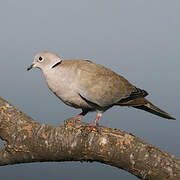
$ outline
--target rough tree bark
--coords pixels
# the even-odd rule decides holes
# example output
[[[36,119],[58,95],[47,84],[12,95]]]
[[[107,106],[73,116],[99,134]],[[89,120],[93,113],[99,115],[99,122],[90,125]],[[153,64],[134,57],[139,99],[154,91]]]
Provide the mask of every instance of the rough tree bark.
[[[168,153],[162,151],[138,138],[131,134],[118,130],[100,126],[98,131],[94,128],[91,132],[85,123],[76,119],[68,121],[58,127],[54,127],[36,122],[32,119],[14,107],[6,101],[0,98],[0,138],[3,140],[5,147],[0,149],[0,166],[20,163],[54,161],[96,161],[117,167],[125,170],[142,179],[151,180],[180,180],[180,159]]]

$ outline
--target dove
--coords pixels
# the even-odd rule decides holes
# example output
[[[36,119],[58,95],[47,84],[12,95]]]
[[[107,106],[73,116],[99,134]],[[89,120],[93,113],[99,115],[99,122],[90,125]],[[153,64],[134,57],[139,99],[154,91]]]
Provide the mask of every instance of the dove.
[[[145,90],[138,88],[132,84],[122,76],[103,66],[92,62],[88,60],[76,59],[66,60],[59,57],[55,54],[49,51],[45,51],[37,54],[34,59],[32,65],[27,68],[28,71],[33,68],[38,68],[42,70],[44,76],[48,86],[51,91],[62,101],[67,105],[81,110],[83,111],[74,118],[82,119],[88,112],[92,111],[96,111],[97,113],[94,123],[89,126],[98,127],[98,122],[104,112],[110,108],[114,106],[126,106],[135,108],[143,110],[167,119],[176,119],[170,115],[153,104],[145,98],[148,94]]]

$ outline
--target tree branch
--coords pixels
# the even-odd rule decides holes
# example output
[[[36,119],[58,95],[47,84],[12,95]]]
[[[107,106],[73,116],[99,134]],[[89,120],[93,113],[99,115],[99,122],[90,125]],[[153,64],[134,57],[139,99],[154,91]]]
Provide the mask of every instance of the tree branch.
[[[180,159],[168,153],[162,151],[138,138],[131,134],[118,130],[100,126],[98,131],[94,128],[91,132],[86,123],[76,119],[67,121],[59,127],[54,127],[36,122],[4,100],[0,98],[0,138],[4,141],[5,148],[0,150],[0,166],[12,164],[34,162],[57,161],[59,162],[64,161],[96,161],[117,167],[125,170],[142,179],[151,180],[180,180]]]

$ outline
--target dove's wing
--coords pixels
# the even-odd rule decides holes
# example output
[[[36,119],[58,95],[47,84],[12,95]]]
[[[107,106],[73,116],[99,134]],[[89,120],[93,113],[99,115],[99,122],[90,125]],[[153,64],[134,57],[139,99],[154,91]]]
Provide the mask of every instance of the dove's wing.
[[[136,91],[137,88],[130,83],[123,77],[108,69],[100,65],[92,63],[93,62],[87,61],[79,61],[78,74],[78,92],[80,96],[89,101],[96,104],[101,107],[103,107],[110,106],[115,104],[121,100],[127,98],[131,96],[132,92]]]

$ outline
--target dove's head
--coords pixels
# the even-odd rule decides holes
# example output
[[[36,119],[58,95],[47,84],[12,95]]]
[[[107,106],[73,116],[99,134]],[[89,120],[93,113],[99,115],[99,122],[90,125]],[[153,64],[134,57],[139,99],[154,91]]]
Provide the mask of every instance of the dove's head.
[[[53,68],[61,63],[62,59],[55,54],[51,52],[47,51],[43,51],[45,52],[41,52],[36,55],[32,64],[32,65],[27,68],[28,71],[35,67],[40,69],[43,70]]]

